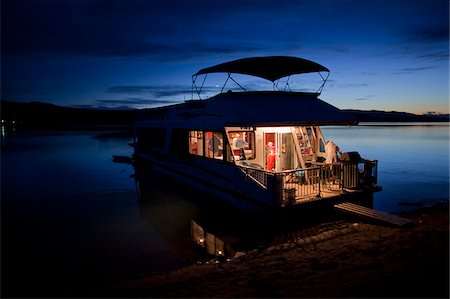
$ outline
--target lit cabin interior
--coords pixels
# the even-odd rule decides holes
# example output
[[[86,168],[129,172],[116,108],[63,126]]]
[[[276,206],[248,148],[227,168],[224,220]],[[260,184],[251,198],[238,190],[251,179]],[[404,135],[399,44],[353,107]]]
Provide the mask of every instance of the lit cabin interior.
[[[326,156],[325,151],[325,141],[319,126],[297,126],[295,127],[262,127],[254,128],[226,127],[225,129],[233,155],[236,164],[258,168],[277,172],[309,167],[311,164],[324,162]]]

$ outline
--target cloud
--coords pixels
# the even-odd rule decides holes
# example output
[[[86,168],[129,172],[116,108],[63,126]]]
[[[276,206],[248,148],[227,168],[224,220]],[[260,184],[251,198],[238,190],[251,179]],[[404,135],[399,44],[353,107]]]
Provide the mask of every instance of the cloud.
[[[447,50],[443,50],[439,51],[434,51],[421,54],[417,56],[417,58],[422,59],[430,60],[435,61],[442,61],[446,60],[446,62],[449,58],[449,51]]]
[[[354,100],[359,101],[367,101],[372,100],[372,99],[377,97],[377,95],[373,94],[369,94],[371,95],[367,95],[363,97],[354,99]]]
[[[241,53],[264,50],[256,44],[246,43],[223,43],[211,41],[209,43],[197,42],[182,43],[174,41],[163,43],[148,41],[144,41],[139,39],[111,37],[107,34],[100,33],[97,35],[79,33],[77,34],[69,34],[60,37],[54,36],[44,36],[37,39],[32,37],[28,38],[19,38],[15,40],[9,40],[6,37],[6,42],[2,43],[2,50],[7,53],[45,53],[69,55],[83,55],[104,57],[143,58],[153,58],[159,61],[178,61],[200,56],[208,56],[212,54],[226,54]]]
[[[408,68],[404,68],[400,69],[395,72],[392,73],[394,74],[405,74],[412,73],[429,70],[435,68],[435,66],[425,66],[423,67],[418,67]]]
[[[119,86],[114,86],[107,88],[106,92],[113,93],[135,93],[140,94],[144,93],[155,94],[159,94],[160,96],[164,96],[177,95],[185,93],[190,93],[191,89],[186,86],[176,85],[164,85],[160,86],[156,85],[117,85]]]
[[[440,19],[439,14],[443,12],[437,11],[435,19],[429,21],[427,25],[413,27],[403,33],[403,41],[405,45],[401,54],[404,55],[413,54],[413,57],[417,59],[440,62],[449,59],[449,34],[448,3],[447,8],[446,16],[442,18],[440,23]]]
[[[102,106],[107,106],[124,105],[135,108],[143,108],[168,105],[182,102],[187,99],[191,99],[191,88],[183,85],[118,85],[116,86],[112,86],[106,89],[107,93],[123,96],[125,97],[121,99],[96,100],[96,103]]]
[[[95,102],[100,104],[103,105],[154,105],[167,104],[171,104],[175,103],[174,101],[155,99],[134,98],[130,98],[126,99],[120,99],[116,100],[112,99],[108,100],[95,100]]]
[[[136,98],[114,99],[106,99],[94,100],[92,104],[77,105],[73,105],[73,107],[81,108],[96,109],[113,109],[117,110],[119,109],[123,110],[132,109],[148,108],[152,107],[170,105],[180,103],[181,101],[166,100],[158,99],[154,99],[142,98],[134,97]]]
[[[128,105],[116,106],[110,106],[94,105],[84,104],[80,104],[78,105],[72,105],[69,107],[78,108],[88,109],[107,110],[132,110],[136,109],[136,107],[126,106]]]
[[[448,43],[449,35],[449,28],[448,24],[446,25],[440,24],[434,27],[430,26],[425,26],[418,30],[416,29],[410,31],[406,36],[410,41],[416,41],[428,43],[438,43],[443,42]]]
[[[328,46],[324,46],[320,48],[326,51],[338,53],[350,53],[350,48],[345,46],[339,45],[332,45]]]
[[[110,93],[123,94],[132,95],[130,94],[139,95],[146,95],[152,97],[152,101],[157,101],[162,98],[171,98],[178,97],[182,98],[182,96],[190,95],[192,93],[192,89],[190,87],[178,85],[165,85],[161,86],[145,85],[121,85],[117,86],[114,86],[107,88],[106,92]]]
[[[373,72],[360,72],[361,75],[367,75],[371,76],[375,75],[379,75],[379,72],[375,72],[371,71]]]
[[[69,55],[87,55],[104,57],[149,58],[156,60],[174,60],[178,61],[198,56],[214,54],[229,54],[264,50],[266,46],[237,39],[229,40],[221,34],[208,35],[208,30],[196,32],[194,27],[204,26],[205,19],[214,17],[220,19],[225,16],[218,17],[217,10],[213,16],[205,16],[190,5],[179,3],[175,6],[158,2],[143,2],[126,5],[114,2],[106,4],[93,2],[69,3],[36,3],[30,2],[6,3],[2,10],[2,26],[2,40],[1,46],[3,53],[11,54],[20,53],[45,53]],[[203,16],[198,18],[188,17],[184,9],[190,6],[190,11]]]
[[[116,86],[112,86],[106,89],[106,92],[110,93],[125,94],[144,94],[156,99],[164,98],[168,98],[179,97],[189,95],[189,99],[193,91],[191,87],[180,85],[120,85]],[[214,92],[218,92],[218,87],[208,86],[204,86],[202,89],[202,94]]]
[[[338,88],[349,88],[364,87],[368,87],[368,84],[366,83],[353,83],[355,84],[349,83],[351,84],[339,84]]]

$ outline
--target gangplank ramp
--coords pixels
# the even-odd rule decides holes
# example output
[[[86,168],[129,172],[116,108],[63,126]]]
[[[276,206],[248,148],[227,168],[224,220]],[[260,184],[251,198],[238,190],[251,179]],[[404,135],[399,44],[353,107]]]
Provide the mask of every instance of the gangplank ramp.
[[[409,219],[393,215],[362,206],[348,202],[344,202],[339,204],[333,205],[337,210],[366,218],[394,225],[401,226],[407,225],[412,223],[413,221]]]

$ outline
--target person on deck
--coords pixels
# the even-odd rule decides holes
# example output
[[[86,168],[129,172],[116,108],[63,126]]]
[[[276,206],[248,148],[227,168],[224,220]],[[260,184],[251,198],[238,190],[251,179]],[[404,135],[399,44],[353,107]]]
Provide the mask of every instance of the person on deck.
[[[335,162],[337,162],[338,158],[337,153],[339,152],[341,155],[342,153],[339,147],[332,141],[328,141],[325,146],[326,160],[325,162],[329,164],[331,164]]]
[[[273,170],[275,166],[276,148],[272,142],[268,142],[267,146],[266,148],[268,153],[267,156],[267,171],[271,171]]]
[[[239,150],[240,160],[245,160],[246,158],[244,148],[246,146],[248,146],[248,144],[245,140],[244,138],[240,137],[240,133],[236,133],[234,138],[233,139],[233,146],[234,148]]]

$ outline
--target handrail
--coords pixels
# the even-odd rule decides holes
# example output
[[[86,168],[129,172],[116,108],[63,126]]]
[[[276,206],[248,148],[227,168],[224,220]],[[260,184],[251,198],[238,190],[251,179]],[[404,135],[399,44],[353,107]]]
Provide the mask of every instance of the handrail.
[[[374,186],[377,181],[377,172],[378,160],[363,160],[360,162],[343,162],[316,164],[312,167],[275,172],[270,172],[244,165],[239,165],[241,171],[261,187],[268,190],[268,176],[273,175],[279,176],[281,181],[284,192],[280,195],[280,201],[286,201],[294,194],[295,198],[308,198],[321,197],[323,192],[341,192],[346,189],[362,189],[369,186]]]
[[[239,165],[240,169],[245,173],[245,175],[252,179],[255,182],[262,187],[262,188],[267,189],[268,186],[267,181],[268,172],[264,170],[251,167],[244,165]]]

